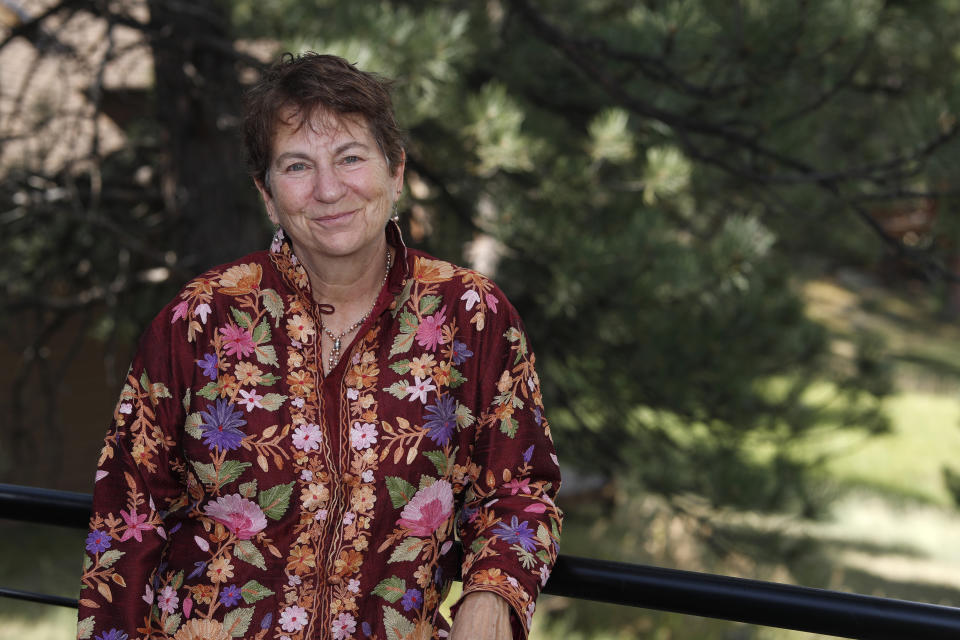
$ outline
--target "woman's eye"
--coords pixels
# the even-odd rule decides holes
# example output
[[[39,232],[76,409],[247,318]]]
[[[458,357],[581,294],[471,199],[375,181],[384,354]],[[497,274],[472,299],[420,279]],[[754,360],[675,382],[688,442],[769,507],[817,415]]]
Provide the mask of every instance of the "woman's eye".
[[[361,161],[361,157],[354,155],[350,155],[352,156],[347,156],[343,158],[342,162],[345,164],[353,164]]]
[[[286,170],[291,172],[302,171],[306,169],[306,164],[302,162],[297,162],[288,166]]]

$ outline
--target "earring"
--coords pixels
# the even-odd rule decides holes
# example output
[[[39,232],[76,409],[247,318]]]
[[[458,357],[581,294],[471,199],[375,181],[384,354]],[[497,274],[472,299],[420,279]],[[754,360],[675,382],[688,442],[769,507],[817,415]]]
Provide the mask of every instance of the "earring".
[[[271,244],[270,249],[272,253],[277,253],[281,250],[283,242],[285,236],[282,227],[277,225],[274,232]]]
[[[398,200],[395,200],[393,204],[392,212],[392,216],[391,216],[393,221],[398,223],[399,221],[398,206]]]

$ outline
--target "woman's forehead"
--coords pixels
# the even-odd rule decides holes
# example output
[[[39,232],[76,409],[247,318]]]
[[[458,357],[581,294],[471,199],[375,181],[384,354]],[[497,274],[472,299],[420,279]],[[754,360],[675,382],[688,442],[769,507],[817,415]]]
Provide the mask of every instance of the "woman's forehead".
[[[318,136],[317,142],[326,143],[343,142],[347,140],[354,140],[367,142],[373,138],[366,120],[361,114],[343,114],[320,108],[315,109],[309,114],[300,109],[290,108],[281,112],[275,135],[274,142],[304,133],[308,137]]]

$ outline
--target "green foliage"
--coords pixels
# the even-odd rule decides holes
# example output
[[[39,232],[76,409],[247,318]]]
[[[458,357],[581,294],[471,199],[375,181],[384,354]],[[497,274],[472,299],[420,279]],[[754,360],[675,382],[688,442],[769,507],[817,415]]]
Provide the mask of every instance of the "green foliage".
[[[786,445],[822,425],[879,433],[885,425],[879,402],[890,386],[882,346],[869,337],[852,339],[853,355],[842,361],[832,354],[830,330],[807,317],[797,289],[807,264],[865,264],[877,259],[882,243],[863,224],[876,208],[911,208],[938,195],[954,166],[958,83],[954,82],[960,11],[955,2],[895,3],[877,0],[789,2],[703,0],[432,3],[413,0],[370,2],[236,1],[229,6],[235,35],[247,39],[279,38],[287,49],[333,52],[394,79],[397,116],[409,132],[405,218],[415,244],[443,258],[484,265],[521,311],[534,344],[548,412],[563,463],[609,474],[633,474],[646,489],[670,496],[692,492],[717,503],[767,508],[812,508],[802,480],[810,461],[797,459]],[[161,162],[162,121],[139,123],[144,135],[101,166],[104,183],[124,185],[142,198],[99,200],[96,180],[63,174],[41,184],[28,172],[10,174],[0,189],[3,204],[0,280],[13,300],[40,305],[58,290],[57,304],[82,304],[81,293],[92,292],[110,305],[99,326],[141,327],[186,273],[173,273],[158,286],[121,286],[165,266],[184,224],[162,206],[169,185],[129,180],[139,167]],[[927,271],[951,246],[930,242],[922,255],[888,237]],[[938,223],[949,235],[956,226],[953,200],[944,199]],[[102,242],[99,224],[121,229],[123,242]],[[410,498],[412,488],[393,484],[390,495],[396,505]],[[231,225],[235,210],[203,212]],[[391,353],[403,353],[412,337],[394,343]],[[258,361],[275,365],[276,354],[263,350]],[[760,445],[775,453],[759,457],[752,453]]]

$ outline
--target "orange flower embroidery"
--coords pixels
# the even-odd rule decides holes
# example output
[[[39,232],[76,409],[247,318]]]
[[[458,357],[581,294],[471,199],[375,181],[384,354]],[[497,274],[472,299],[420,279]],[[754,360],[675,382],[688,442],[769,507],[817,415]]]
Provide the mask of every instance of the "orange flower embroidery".
[[[262,276],[262,269],[260,264],[249,264],[237,265],[230,268],[222,275],[219,281],[220,291],[226,295],[237,296],[248,294],[259,288],[260,283]]]

